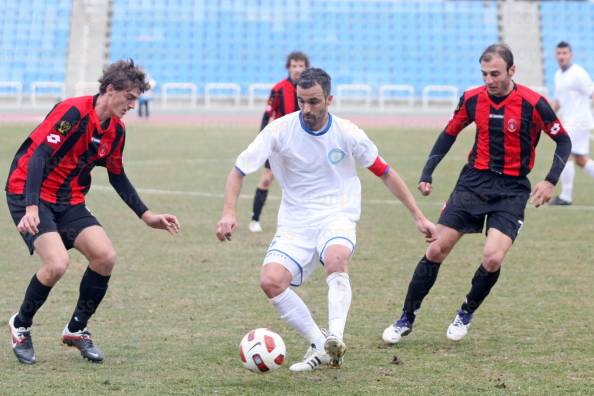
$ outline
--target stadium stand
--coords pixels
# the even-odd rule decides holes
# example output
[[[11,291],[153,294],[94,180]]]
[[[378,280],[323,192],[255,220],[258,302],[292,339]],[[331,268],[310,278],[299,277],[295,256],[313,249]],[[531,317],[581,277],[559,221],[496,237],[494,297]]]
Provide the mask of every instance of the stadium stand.
[[[594,73],[594,2],[576,1],[556,2],[542,1],[541,6],[541,20],[542,42],[544,55],[545,82],[552,96],[554,92],[554,74],[558,67],[554,54],[556,45],[561,41],[567,41],[572,45],[574,56],[574,61],[590,72],[590,74]]]
[[[68,38],[70,26],[71,0],[36,0],[24,1],[0,0],[0,66],[0,81],[15,81],[23,84],[23,92],[28,93],[31,89],[31,84],[36,81],[61,82],[65,81],[66,59],[68,48]]]
[[[462,90],[481,83],[477,68],[477,54],[488,44],[498,40],[496,1],[460,1],[426,0],[389,2],[380,0],[366,1],[308,1],[306,5],[289,0],[278,1],[262,0],[193,1],[113,0],[113,6],[110,60],[131,57],[143,64],[157,82],[192,82],[202,94],[207,83],[235,83],[241,85],[242,95],[248,95],[249,83],[271,83],[286,73],[283,69],[285,54],[297,48],[310,54],[313,65],[328,69],[336,84],[369,84],[376,97],[382,84],[411,84],[418,96],[425,85],[453,85]]]
[[[206,85],[214,83],[239,84],[241,94],[253,107],[255,98],[266,94],[264,87],[285,75],[284,60],[288,52],[298,49],[309,53],[313,65],[327,69],[333,77],[335,86],[368,85],[373,99],[379,98],[382,104],[397,99],[404,103],[411,103],[412,98],[420,99],[426,86],[452,86],[461,91],[482,83],[477,69],[477,56],[486,45],[498,41],[501,35],[501,10],[495,0],[414,0],[410,1],[362,0],[293,1],[289,0],[111,0],[105,10],[109,40],[106,46],[105,62],[131,57],[143,65],[157,83],[157,96],[165,83],[194,84],[198,98],[204,98]],[[71,85],[78,88],[90,82],[96,70],[80,73],[74,71],[77,65],[68,55],[68,50],[80,51],[81,46],[68,43],[74,4],[72,0],[40,0],[22,1],[0,0],[0,95],[18,93],[22,83],[22,93],[29,98],[33,82],[65,83],[68,69]],[[545,78],[542,83],[553,93],[553,77],[556,66],[553,47],[561,40],[569,41],[574,48],[575,61],[589,70],[594,70],[594,1],[541,1],[540,6],[541,33]],[[342,89],[345,96],[356,95],[357,91]],[[438,93],[432,99],[446,99],[447,93]],[[357,94],[366,102],[367,90]],[[170,89],[171,96],[183,91]],[[40,95],[51,88],[39,88]],[[534,45],[540,46],[541,40],[535,40]],[[78,76],[88,75],[86,81]]]

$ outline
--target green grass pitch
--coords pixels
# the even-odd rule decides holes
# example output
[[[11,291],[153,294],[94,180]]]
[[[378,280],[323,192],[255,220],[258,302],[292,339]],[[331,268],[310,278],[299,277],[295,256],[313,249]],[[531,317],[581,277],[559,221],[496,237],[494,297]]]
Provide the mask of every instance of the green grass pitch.
[[[19,364],[12,354],[5,323],[20,303],[29,280],[38,267],[38,257],[29,257],[9,215],[4,198],[0,202],[0,318],[5,329],[0,339],[0,394],[272,394],[591,394],[594,384],[594,183],[578,170],[573,208],[527,208],[525,227],[505,260],[499,282],[476,315],[468,337],[458,344],[449,343],[444,334],[465,294],[482,254],[483,235],[466,235],[446,261],[436,284],[419,314],[413,333],[395,348],[381,344],[381,331],[398,316],[410,276],[426,246],[405,209],[397,203],[377,178],[364,169],[359,172],[363,186],[363,215],[358,227],[358,248],[350,267],[353,298],[345,339],[348,347],[344,367],[294,375],[285,366],[267,375],[255,375],[242,368],[237,345],[248,329],[268,326],[282,335],[287,345],[289,364],[301,358],[308,345],[279,319],[258,286],[259,265],[274,231],[280,192],[275,184],[263,215],[264,233],[255,235],[247,231],[252,197],[259,174],[247,176],[238,210],[240,228],[231,243],[218,243],[213,230],[221,213],[224,182],[236,155],[254,138],[256,126],[181,126],[130,123],[126,147],[126,171],[151,210],[177,214],[184,230],[176,237],[145,227],[110,188],[103,168],[96,168],[87,203],[102,223],[120,255],[107,296],[89,326],[106,359],[100,366],[83,361],[77,351],[62,347],[59,336],[76,303],[79,282],[86,265],[81,255],[73,251],[69,271],[53,290],[37,317],[33,333],[38,363],[30,368]],[[413,189],[438,130],[381,128],[367,130],[381,152]],[[471,129],[464,132],[434,175],[434,192],[429,198],[414,194],[428,217],[435,220],[454,183],[475,135]],[[0,177],[4,183],[14,152],[33,126],[26,123],[0,126]],[[321,271],[298,290],[323,328],[327,325],[326,286]],[[552,160],[553,144],[544,136],[537,152],[537,164],[531,175],[532,184],[544,177]]]

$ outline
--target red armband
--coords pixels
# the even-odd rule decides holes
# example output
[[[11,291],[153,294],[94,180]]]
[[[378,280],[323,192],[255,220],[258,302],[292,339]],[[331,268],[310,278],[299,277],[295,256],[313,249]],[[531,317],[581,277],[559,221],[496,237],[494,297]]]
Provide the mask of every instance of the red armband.
[[[383,176],[389,171],[390,167],[383,159],[379,154],[374,162],[368,169],[377,176],[379,177]]]

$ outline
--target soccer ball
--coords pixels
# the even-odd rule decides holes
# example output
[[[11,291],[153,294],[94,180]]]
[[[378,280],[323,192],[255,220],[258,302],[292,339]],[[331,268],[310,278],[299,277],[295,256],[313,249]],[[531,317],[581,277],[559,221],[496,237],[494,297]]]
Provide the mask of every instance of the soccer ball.
[[[239,351],[241,360],[245,368],[253,372],[260,373],[265,373],[275,369],[281,366],[284,360],[286,353],[286,348],[283,340],[280,335],[266,328],[259,328],[251,331],[246,334],[241,341]]]

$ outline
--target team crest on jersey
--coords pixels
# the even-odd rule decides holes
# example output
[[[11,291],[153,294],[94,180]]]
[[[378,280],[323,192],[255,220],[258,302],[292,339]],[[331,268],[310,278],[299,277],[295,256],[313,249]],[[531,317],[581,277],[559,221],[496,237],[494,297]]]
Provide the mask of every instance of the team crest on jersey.
[[[64,136],[71,130],[72,126],[70,122],[63,120],[59,122],[56,127],[56,131],[60,133],[63,137]]]
[[[511,132],[516,132],[518,125],[517,121],[513,118],[508,120],[508,130]]]
[[[329,151],[328,156],[328,160],[334,165],[338,164],[340,162],[345,158],[346,154],[345,152],[340,149],[336,148]]]
[[[106,155],[108,149],[108,145],[106,144],[104,144],[100,147],[99,152],[99,157],[100,155],[102,157]]]

